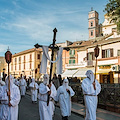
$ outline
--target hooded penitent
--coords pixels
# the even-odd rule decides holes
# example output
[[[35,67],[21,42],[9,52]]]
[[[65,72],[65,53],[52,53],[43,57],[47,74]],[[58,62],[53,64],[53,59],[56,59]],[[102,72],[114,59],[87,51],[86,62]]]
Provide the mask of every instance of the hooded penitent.
[[[48,74],[44,74],[43,78],[44,80],[43,79],[43,84],[48,85],[49,83],[49,75]]]
[[[4,80],[3,82],[1,76],[0,77],[0,86],[4,86],[5,84]]]
[[[94,79],[94,73],[90,70],[88,70],[85,75],[91,80],[91,83],[93,83]]]
[[[97,101],[97,95],[100,93],[101,87],[98,81],[96,79],[95,82],[96,89],[95,90],[93,85],[94,79],[94,73],[90,70],[89,69],[86,73],[87,78],[85,78],[82,82],[82,86],[81,84],[84,96],[85,105],[86,109],[86,115],[85,120],[89,120],[88,119],[92,120],[96,120],[96,115]]]
[[[14,79],[12,75],[8,75],[10,76],[6,78],[5,83],[6,81],[6,85],[7,87],[10,79],[10,89],[12,87],[14,83],[13,79]]]

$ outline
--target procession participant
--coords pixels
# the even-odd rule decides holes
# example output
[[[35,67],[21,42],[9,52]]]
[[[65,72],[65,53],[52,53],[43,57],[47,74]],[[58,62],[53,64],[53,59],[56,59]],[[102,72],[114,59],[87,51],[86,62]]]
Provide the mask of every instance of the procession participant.
[[[75,94],[73,90],[68,84],[68,82],[69,84],[68,79],[64,79],[63,84],[63,85],[58,88],[57,92],[56,101],[59,101],[60,105],[60,108],[62,116],[62,120],[68,120],[68,118],[71,114],[71,97],[75,95],[73,94]]]
[[[51,91],[49,104],[51,113],[52,115],[52,117],[54,117],[55,105],[54,106],[55,102],[56,101],[54,101],[57,94],[57,91],[53,83],[51,82],[52,83],[47,86],[49,87]]]
[[[40,120],[52,120],[52,114],[50,110],[50,106],[48,105],[47,107],[47,103],[48,93],[50,96],[51,92],[48,86],[47,86],[49,82],[49,78],[48,74],[44,74],[43,78],[43,80],[44,78],[43,83],[40,84],[39,89],[38,100],[39,98],[39,108]]]
[[[54,73],[53,77],[52,82],[56,88],[57,90],[60,85],[59,80],[57,78],[56,74]]]
[[[93,78],[95,77],[93,72],[90,70],[89,69],[86,73],[87,78],[85,78],[82,82],[82,88],[84,96],[86,111],[86,113],[85,120],[96,120],[96,116],[97,102],[97,96],[100,92],[101,90],[101,86],[97,80]]]
[[[3,87],[0,91],[3,91],[1,92],[0,92],[1,104],[2,104],[0,116],[0,120],[18,120],[18,105],[20,101],[20,93],[19,89],[13,82],[13,78],[10,74],[9,78],[10,80],[10,91],[8,91],[8,81],[9,83],[8,76],[6,80],[6,85],[4,86]],[[10,95],[10,101],[8,98]]]
[[[14,84],[19,87],[19,83],[18,79],[15,79]]]
[[[61,87],[63,81],[61,75],[59,73],[57,80],[58,78],[58,80],[60,84]]]
[[[32,81],[29,86],[31,89],[31,95],[32,103],[36,102],[35,103],[37,102],[37,95],[38,91],[37,90],[38,88],[38,84],[36,83],[34,78],[32,78]]]
[[[2,88],[4,87],[1,87],[5,85],[5,84],[4,80],[3,82],[1,77],[0,75],[0,95],[2,92]],[[1,105],[2,107],[1,100],[1,96],[0,99],[0,114],[1,112]]]
[[[21,96],[25,96],[26,90],[26,86],[27,86],[26,81],[23,76],[19,81],[20,88],[21,94]]]
[[[0,86],[4,86],[5,84],[5,83],[2,79],[0,75]]]

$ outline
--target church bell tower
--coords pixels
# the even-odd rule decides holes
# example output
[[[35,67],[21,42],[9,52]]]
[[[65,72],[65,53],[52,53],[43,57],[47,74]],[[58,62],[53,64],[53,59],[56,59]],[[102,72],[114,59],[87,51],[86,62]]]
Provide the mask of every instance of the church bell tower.
[[[99,36],[99,21],[98,16],[99,16],[98,12],[94,11],[92,7],[91,10],[88,14],[88,20],[89,28],[88,26],[89,34],[89,39],[93,39]]]

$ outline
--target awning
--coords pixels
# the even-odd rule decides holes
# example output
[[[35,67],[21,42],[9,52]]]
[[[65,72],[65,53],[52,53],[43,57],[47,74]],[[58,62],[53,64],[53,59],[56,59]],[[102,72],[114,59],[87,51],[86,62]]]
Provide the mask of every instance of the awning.
[[[106,74],[104,73],[108,74],[111,70],[112,69],[101,69],[103,70],[99,70],[98,69],[97,74],[103,74],[101,73]]]
[[[73,77],[73,75],[79,70],[66,70],[62,75],[62,77]]]
[[[85,75],[87,70],[92,70],[94,74],[95,70],[95,68],[79,68],[75,74],[74,73],[73,77],[86,77],[86,75]]]

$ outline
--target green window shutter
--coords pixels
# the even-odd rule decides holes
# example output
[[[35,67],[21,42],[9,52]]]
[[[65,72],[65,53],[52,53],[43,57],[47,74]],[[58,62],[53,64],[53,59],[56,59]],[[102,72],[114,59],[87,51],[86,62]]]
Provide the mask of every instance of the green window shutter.
[[[75,60],[73,60],[73,63],[75,63]]]
[[[75,55],[75,49],[73,52],[73,55]]]
[[[70,49],[69,54],[70,56],[72,52],[72,51]]]
[[[69,60],[69,64],[71,64],[71,60]]]

